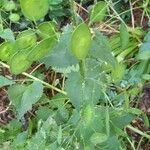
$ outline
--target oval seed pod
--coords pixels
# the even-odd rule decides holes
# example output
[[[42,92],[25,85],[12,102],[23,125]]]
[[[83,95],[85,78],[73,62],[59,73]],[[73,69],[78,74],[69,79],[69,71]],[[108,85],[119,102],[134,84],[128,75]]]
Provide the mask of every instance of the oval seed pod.
[[[41,23],[38,27],[37,32],[43,39],[47,38],[54,37],[57,39],[57,35],[55,29],[56,28],[53,22],[43,22],[45,23]]]
[[[18,34],[20,35],[17,36],[16,43],[16,48],[19,50],[25,49],[29,47],[31,47],[35,45],[36,45],[37,38],[35,32],[32,30],[26,30],[24,31]]]
[[[27,55],[28,56],[26,51],[21,51],[17,53],[11,58],[11,59],[9,63],[10,63],[10,69],[13,75],[14,73],[16,75],[21,73],[25,71],[29,68],[32,63],[32,62],[27,59]]]
[[[36,21],[42,18],[47,14],[49,7],[49,0],[20,0],[21,9],[23,13],[29,20]]]
[[[9,17],[10,21],[15,23],[19,21],[20,19],[20,18],[19,14],[16,13],[12,13],[12,15],[11,13]]]
[[[53,36],[52,38],[50,38],[43,40],[36,45],[31,51],[28,56],[29,59],[33,61],[36,61],[40,59],[46,55],[54,46],[56,42],[56,40]]]
[[[13,54],[14,54],[16,50],[15,51],[14,45],[15,43],[8,41],[3,43],[0,45],[0,59],[3,61],[8,61]]]
[[[71,40],[71,49],[74,55],[80,60],[82,60],[86,58],[87,56],[91,45],[92,39],[91,33],[89,28],[87,24],[83,23],[81,24],[77,27],[73,33]]]
[[[5,12],[6,11],[11,11],[15,9],[16,9],[16,5],[14,1],[10,0],[11,1],[6,1],[4,5]]]

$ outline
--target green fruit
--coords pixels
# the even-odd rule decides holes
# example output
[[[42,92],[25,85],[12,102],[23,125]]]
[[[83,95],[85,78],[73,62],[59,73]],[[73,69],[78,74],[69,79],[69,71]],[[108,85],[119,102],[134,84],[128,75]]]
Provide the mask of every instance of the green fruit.
[[[43,38],[56,37],[57,39],[57,36],[55,30],[55,26],[53,22],[45,22],[43,23],[38,26],[38,30],[37,31],[39,35]]]
[[[4,6],[4,9],[7,11],[11,11],[15,9],[16,7],[16,6],[15,2],[11,0],[11,1],[6,2]]]
[[[49,5],[49,0],[20,0],[21,9],[23,13],[29,20],[36,21],[42,18],[48,13]]]
[[[16,75],[21,73],[25,71],[31,66],[32,62],[27,59],[28,57],[27,58],[28,54],[27,56],[28,53],[25,51],[20,51],[20,52],[15,54],[11,59],[10,64],[10,69],[13,75],[14,73]]]
[[[40,59],[46,55],[51,49],[52,51],[52,49],[54,46],[56,42],[56,39],[52,37],[53,38],[50,38],[43,40],[42,41],[38,43],[38,45],[33,48],[29,54],[28,58],[33,61],[36,61]]]
[[[37,39],[37,37],[34,31],[32,30],[26,30],[20,33],[19,34],[16,39],[16,46],[18,50],[27,49],[28,47],[32,47],[32,46],[36,45]]]
[[[12,13],[12,15],[11,13],[9,17],[10,21],[15,23],[19,21],[20,20],[20,16],[16,13]]]
[[[3,61],[8,61],[10,58],[15,52],[14,43],[9,41],[7,42],[5,42],[0,45],[0,59]]]
[[[74,55],[80,60],[82,60],[86,58],[87,56],[91,45],[92,39],[91,33],[89,28],[87,24],[83,23],[81,24],[77,27],[73,33],[71,40],[71,49]]]

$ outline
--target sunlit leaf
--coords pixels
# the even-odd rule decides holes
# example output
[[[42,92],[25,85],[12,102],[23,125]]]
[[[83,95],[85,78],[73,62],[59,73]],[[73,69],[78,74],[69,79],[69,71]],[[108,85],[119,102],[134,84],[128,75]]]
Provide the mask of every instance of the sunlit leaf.
[[[48,52],[52,51],[52,49],[56,43],[57,42],[55,38],[53,37],[43,40],[36,45],[31,51],[28,56],[28,59],[32,61],[36,61],[44,57]]]
[[[43,1],[39,0],[20,0],[21,9],[23,13],[29,20],[36,21],[42,18],[48,13],[49,5],[49,1],[47,0],[41,0]]]
[[[120,38],[121,42],[120,40],[121,44],[121,48],[124,49],[128,47],[129,39],[129,33],[127,28],[123,22],[120,26]]]
[[[0,88],[4,86],[11,85],[15,83],[15,82],[5,77],[1,76],[0,77]]]
[[[84,23],[80,24],[74,31],[71,39],[71,49],[74,55],[80,60],[82,60],[86,58],[88,54],[89,50],[91,46],[92,38],[90,30],[88,26]]]
[[[94,5],[93,9],[91,11],[90,16],[90,20],[91,24],[93,22],[101,22],[104,18],[106,16],[107,8],[107,3],[102,1],[98,2],[98,3]]]

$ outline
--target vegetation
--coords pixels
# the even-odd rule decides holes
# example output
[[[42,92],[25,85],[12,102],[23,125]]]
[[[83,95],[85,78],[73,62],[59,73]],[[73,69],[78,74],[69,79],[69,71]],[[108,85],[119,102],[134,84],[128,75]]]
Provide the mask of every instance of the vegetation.
[[[150,146],[150,68],[150,0],[117,0],[119,1],[111,0],[83,0],[79,1],[69,0],[1,0],[0,3],[0,109],[0,150],[110,150],[123,150],[127,149],[140,150],[148,150]]]

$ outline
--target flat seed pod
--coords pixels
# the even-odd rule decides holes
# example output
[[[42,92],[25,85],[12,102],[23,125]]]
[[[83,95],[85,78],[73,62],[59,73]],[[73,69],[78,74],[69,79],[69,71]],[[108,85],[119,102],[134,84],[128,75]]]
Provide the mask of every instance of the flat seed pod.
[[[16,75],[21,73],[25,71],[29,68],[32,63],[32,62],[27,59],[27,52],[25,51],[21,51],[17,53],[16,53],[12,58],[10,62],[10,69],[13,75],[14,73]]]
[[[16,48],[19,50],[26,49],[26,48],[34,46],[36,44],[37,38],[35,32],[31,30],[27,30],[22,32],[17,36],[16,43]]]
[[[13,42],[8,41],[3,43],[0,45],[0,59],[3,61],[8,61],[11,56],[15,53],[14,44]]]
[[[80,60],[82,60],[86,58],[88,54],[91,44],[92,40],[91,33],[89,28],[87,24],[83,23],[81,24],[77,27],[73,33],[71,40],[71,49],[74,55]]]
[[[42,58],[43,57],[52,49],[56,42],[56,39],[54,38],[50,38],[43,40],[37,44],[38,45],[34,47],[31,51],[28,56],[29,59],[33,61],[36,61]]]
[[[45,38],[54,37],[58,38],[57,37],[55,30],[55,26],[53,22],[45,22],[41,24],[38,26],[38,27],[37,31],[40,36],[44,39]]]
[[[49,0],[20,0],[21,9],[23,13],[29,20],[36,21],[42,18],[47,14],[49,7]]]
[[[106,15],[107,9],[107,4],[108,3],[101,1],[99,2],[95,5],[94,6],[90,14],[90,22],[99,22],[103,20]]]

